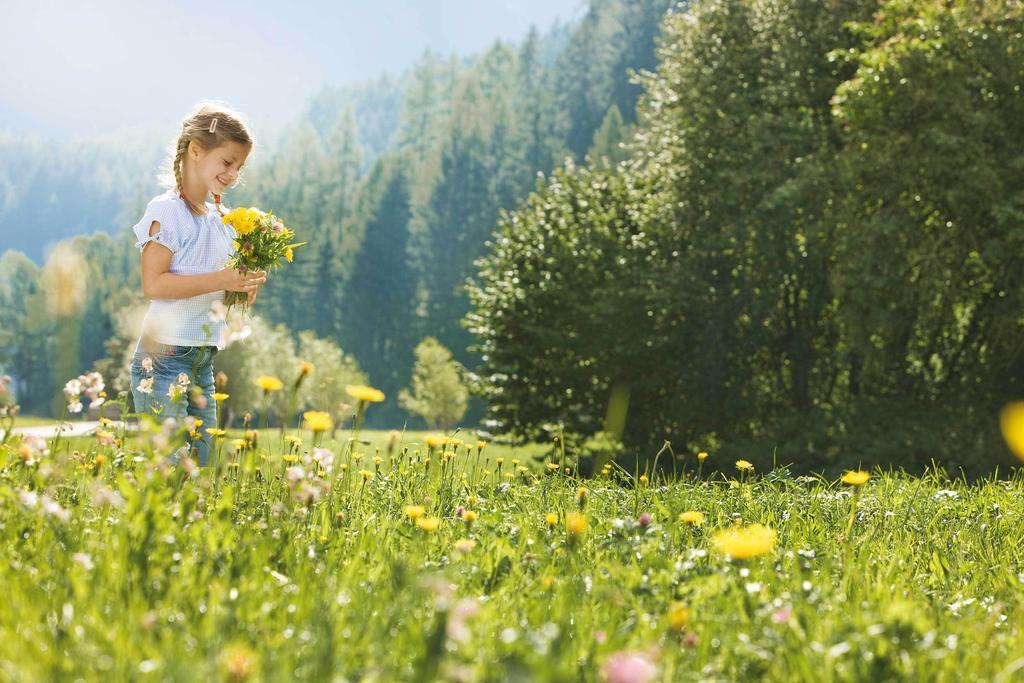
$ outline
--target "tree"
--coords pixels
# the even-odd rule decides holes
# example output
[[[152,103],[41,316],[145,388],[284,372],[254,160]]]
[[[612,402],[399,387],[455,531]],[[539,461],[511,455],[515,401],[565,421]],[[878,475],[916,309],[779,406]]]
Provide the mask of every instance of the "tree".
[[[411,391],[403,388],[399,397],[399,403],[404,409],[423,418],[431,428],[440,428],[446,431],[459,422],[465,414],[468,402],[468,390],[463,381],[464,366],[452,359],[451,353],[433,337],[426,337],[416,347]]]
[[[346,283],[340,321],[340,338],[342,346],[356,357],[371,381],[389,397],[396,394],[409,370],[406,354],[416,337],[414,312],[416,282],[408,254],[410,207],[409,185],[404,171],[392,160],[383,158],[373,165],[361,195],[353,228],[360,245],[349,278]],[[372,418],[382,422],[397,417],[397,405],[389,400]]]

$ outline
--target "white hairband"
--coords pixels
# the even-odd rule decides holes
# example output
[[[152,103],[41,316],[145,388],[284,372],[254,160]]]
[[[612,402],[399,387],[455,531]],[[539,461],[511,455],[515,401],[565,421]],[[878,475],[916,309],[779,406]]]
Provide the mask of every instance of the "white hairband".
[[[214,117],[210,125],[209,129],[209,133],[214,133],[217,127],[218,119],[219,118]]]

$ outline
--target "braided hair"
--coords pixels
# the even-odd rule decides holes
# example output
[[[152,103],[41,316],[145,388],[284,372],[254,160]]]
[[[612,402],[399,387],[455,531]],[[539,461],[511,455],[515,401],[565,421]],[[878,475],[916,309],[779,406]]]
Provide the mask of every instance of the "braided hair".
[[[254,142],[246,122],[244,116],[222,105],[211,102],[200,102],[183,121],[181,132],[176,141],[169,150],[169,170],[161,177],[165,184],[176,189],[194,216],[202,215],[202,209],[195,205],[183,192],[184,184],[183,179],[186,155],[190,144],[193,140],[204,150],[211,150],[231,141],[253,148]],[[225,211],[219,194],[215,194],[214,199],[218,210],[222,215]]]

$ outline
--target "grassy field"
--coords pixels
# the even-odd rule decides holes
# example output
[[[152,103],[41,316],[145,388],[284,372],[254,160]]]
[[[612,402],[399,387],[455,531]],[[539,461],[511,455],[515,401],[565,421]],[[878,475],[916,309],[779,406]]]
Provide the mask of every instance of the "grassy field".
[[[347,432],[317,451],[307,431],[302,446],[282,448],[278,430],[261,431],[254,446],[226,435],[219,468],[172,467],[162,455],[180,443],[182,435],[158,430],[101,445],[102,438],[64,440],[57,451],[43,454],[37,441],[0,446],[0,577],[6,593],[0,607],[0,679],[7,680],[667,681],[708,680],[878,680],[1013,681],[1024,676],[1024,477],[965,484],[935,474],[923,478],[877,473],[861,487],[777,471],[708,477],[691,455],[687,477],[673,481],[637,479],[614,468],[586,482],[532,459],[545,449],[476,444],[427,446],[425,433],[408,433],[390,446],[387,432],[366,432],[350,446]]]

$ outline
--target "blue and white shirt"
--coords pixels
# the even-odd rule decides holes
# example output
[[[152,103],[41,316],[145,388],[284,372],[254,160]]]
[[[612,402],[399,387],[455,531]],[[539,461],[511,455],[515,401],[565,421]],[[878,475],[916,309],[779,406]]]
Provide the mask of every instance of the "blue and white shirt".
[[[214,204],[207,202],[209,214],[194,217],[176,189],[171,189],[149,201],[142,219],[132,227],[137,240],[135,246],[142,252],[150,241],[155,241],[167,247],[173,254],[168,272],[178,275],[195,275],[223,269],[234,252],[233,242],[236,236],[233,227],[223,224],[221,215]],[[151,299],[143,324],[143,334],[163,344],[194,346],[216,346],[223,350],[222,331],[226,325],[221,316],[210,319],[213,303],[223,300],[224,291],[215,291],[188,298],[168,300]],[[153,220],[159,221],[159,230],[153,237],[148,234]]]

